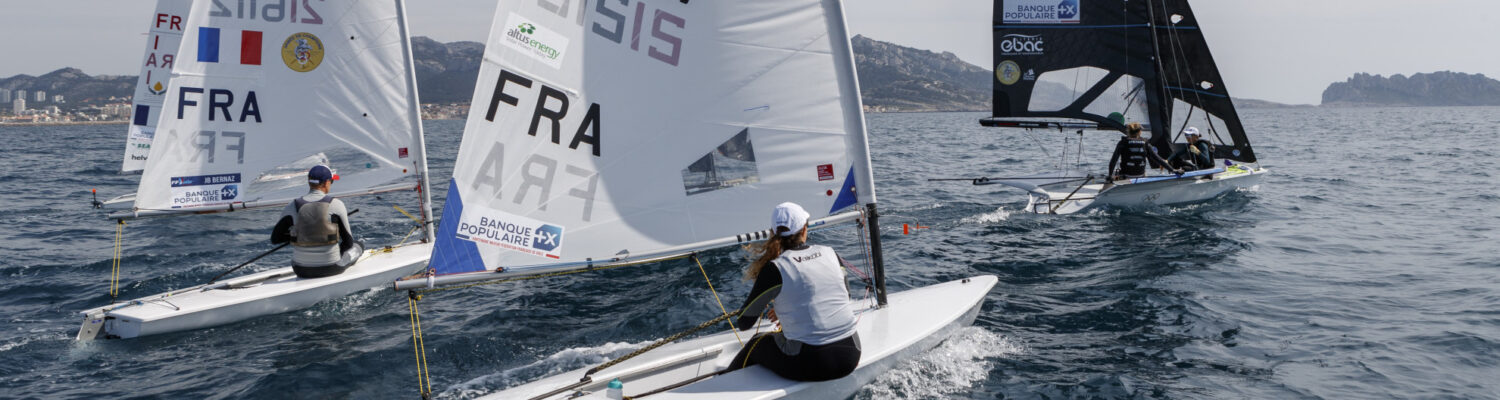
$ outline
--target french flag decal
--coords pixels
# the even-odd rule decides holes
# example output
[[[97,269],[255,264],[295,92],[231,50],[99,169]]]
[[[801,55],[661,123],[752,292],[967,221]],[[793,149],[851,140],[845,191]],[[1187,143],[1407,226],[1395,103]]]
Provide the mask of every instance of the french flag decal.
[[[226,50],[233,55],[233,49],[226,49],[236,43],[225,43],[221,41],[221,28],[199,27],[198,54],[197,61],[219,63],[221,50]],[[263,32],[259,31],[241,30],[238,42],[239,64],[246,65],[261,65]]]

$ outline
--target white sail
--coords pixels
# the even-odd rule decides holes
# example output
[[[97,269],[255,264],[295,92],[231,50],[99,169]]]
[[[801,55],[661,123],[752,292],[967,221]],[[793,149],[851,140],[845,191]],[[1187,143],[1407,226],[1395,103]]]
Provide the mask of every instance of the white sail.
[[[127,133],[127,140],[122,163],[122,172],[138,171],[143,169],[150,152],[150,146],[171,75],[188,16],[193,4],[192,0],[158,0],[155,11],[151,16],[141,70],[134,94],[131,121]]]
[[[408,64],[395,1],[328,0],[315,2],[265,1],[242,4],[222,1],[202,2],[190,12],[157,126],[157,133],[139,186],[134,214],[194,212],[282,204],[306,192],[305,180],[297,172],[306,170],[306,159],[324,157],[340,179],[334,186],[334,195],[416,185],[421,136],[410,71],[401,67]]]
[[[819,219],[873,200],[864,129],[847,41],[836,2],[789,0],[744,2],[671,0],[628,2],[501,2],[497,7],[431,263],[440,275],[504,268],[541,269],[658,255],[665,250],[691,251],[695,244],[734,244],[769,228],[769,213],[776,204],[793,200]]]

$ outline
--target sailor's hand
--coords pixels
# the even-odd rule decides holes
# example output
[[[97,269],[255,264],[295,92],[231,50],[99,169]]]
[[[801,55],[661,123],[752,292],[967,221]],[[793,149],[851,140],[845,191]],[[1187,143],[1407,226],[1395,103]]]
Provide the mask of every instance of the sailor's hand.
[[[1176,176],[1180,177],[1184,174],[1184,170],[1182,169],[1175,169],[1173,171]]]
[[[779,320],[774,308],[769,310],[767,316],[770,321],[777,323],[779,323]]]
[[[1195,155],[1200,155],[1201,151],[1195,146],[1189,146],[1188,148],[1191,153]]]

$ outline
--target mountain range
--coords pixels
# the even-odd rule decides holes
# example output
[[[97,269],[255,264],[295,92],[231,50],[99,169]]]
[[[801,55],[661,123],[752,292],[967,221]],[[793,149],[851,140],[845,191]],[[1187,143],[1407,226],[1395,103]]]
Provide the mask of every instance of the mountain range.
[[[993,80],[991,69],[965,62],[950,52],[936,52],[902,46],[861,36],[851,39],[861,90],[861,96],[867,111],[888,112],[961,111],[989,111]],[[1361,73],[1345,81],[1332,83],[1323,93],[1323,106],[1441,106],[1500,105],[1500,82],[1483,75],[1443,72],[1385,77]],[[466,103],[472,95],[478,70],[484,51],[483,43],[467,41],[443,43],[419,35],[411,40],[421,98],[424,103]],[[107,75],[91,76],[75,68],[64,68],[39,76],[21,75],[0,79],[0,90],[46,91],[49,96],[63,94],[70,105],[103,103],[111,98],[121,99],[133,94],[136,77]],[[1073,92],[1063,85],[1050,82],[1038,82],[1037,96],[1065,104]],[[1302,107],[1252,99],[1237,99],[1235,104],[1241,108],[1269,108]]]

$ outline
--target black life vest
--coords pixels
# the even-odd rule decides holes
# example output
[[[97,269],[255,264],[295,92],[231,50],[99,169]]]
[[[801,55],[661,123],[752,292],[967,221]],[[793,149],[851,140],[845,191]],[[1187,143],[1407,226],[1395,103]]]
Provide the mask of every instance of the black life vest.
[[[1141,176],[1145,174],[1148,164],[1146,151],[1149,151],[1147,142],[1143,139],[1122,138],[1117,151],[1122,151],[1119,174],[1130,176]]]
[[[304,247],[326,246],[339,243],[339,226],[332,220],[329,210],[333,197],[325,195],[322,199],[315,201],[307,201],[301,198],[294,199],[294,204],[298,214],[293,229],[295,235],[292,242],[293,246]]]

